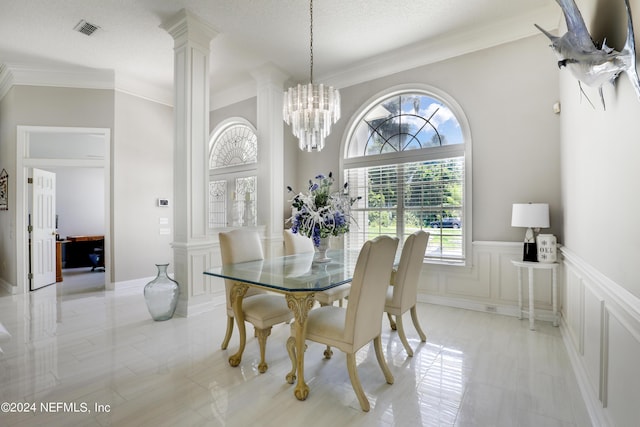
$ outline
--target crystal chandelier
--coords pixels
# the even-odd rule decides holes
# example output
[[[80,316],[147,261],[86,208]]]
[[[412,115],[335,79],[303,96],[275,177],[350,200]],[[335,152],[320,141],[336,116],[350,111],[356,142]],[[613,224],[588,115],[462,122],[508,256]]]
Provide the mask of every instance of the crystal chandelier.
[[[310,0],[310,80],[308,84],[300,84],[287,90],[284,94],[283,113],[284,121],[292,127],[292,132],[299,140],[299,148],[306,152],[320,151],[324,148],[326,136],[330,133],[332,124],[340,118],[340,96],[338,90],[332,87],[313,83],[313,0]]]

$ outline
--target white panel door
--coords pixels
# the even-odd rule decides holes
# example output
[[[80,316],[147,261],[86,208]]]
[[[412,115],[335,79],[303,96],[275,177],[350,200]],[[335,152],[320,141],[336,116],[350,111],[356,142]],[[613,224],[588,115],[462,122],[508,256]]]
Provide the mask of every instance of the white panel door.
[[[31,270],[32,276],[31,291],[55,283],[56,279],[56,231],[55,227],[56,175],[54,173],[33,168],[32,204],[31,262]]]

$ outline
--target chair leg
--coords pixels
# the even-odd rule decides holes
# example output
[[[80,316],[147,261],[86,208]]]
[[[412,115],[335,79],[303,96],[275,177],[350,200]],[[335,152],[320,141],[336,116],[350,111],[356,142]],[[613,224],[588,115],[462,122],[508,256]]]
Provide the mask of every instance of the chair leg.
[[[387,316],[390,324],[390,328],[393,330],[396,330],[397,328],[396,323],[393,319],[392,315],[391,314],[387,312]]]
[[[352,386],[361,406],[362,410],[366,412],[370,411],[370,405],[368,400],[365,395],[359,379],[356,364],[355,353],[348,353],[346,356],[347,361],[347,365],[348,371]]]
[[[230,339],[232,335],[234,324],[234,318],[230,316],[227,316],[227,322],[226,333],[222,343],[221,348],[223,350],[227,349]]]
[[[379,334],[374,340],[374,345],[376,357],[385,377],[386,382],[389,384],[394,384],[394,378],[387,364],[383,354],[381,337]]]
[[[398,335],[408,355],[408,356],[412,357],[413,355],[413,351],[408,342],[406,336],[404,329],[403,321],[401,315],[397,315],[396,318]]]
[[[328,345],[327,345],[325,350],[323,354],[324,354],[325,359],[329,359],[332,357],[333,353],[330,346]],[[320,303],[320,306],[327,306],[327,304]],[[342,305],[342,301],[341,299],[339,303],[341,307]],[[332,304],[328,304],[329,305],[334,305]]]
[[[419,323],[417,313],[417,312],[415,304],[410,310],[411,316],[414,326],[418,333],[420,337],[422,342],[426,342],[426,336],[421,327]]]
[[[333,353],[330,346],[328,345],[327,345],[325,350],[323,354],[324,354],[325,359],[330,359],[332,357]]]
[[[270,327],[266,329],[259,329],[255,328],[255,333],[257,337],[259,343],[260,351],[260,362],[258,366],[258,369],[261,374],[267,371],[268,367],[267,363],[265,361],[266,346],[267,338],[271,332],[271,327]]]
[[[296,341],[294,336],[290,336],[286,343],[286,348],[290,358],[292,364],[292,368],[290,372],[286,376],[286,380],[289,384],[293,384],[296,379],[297,360],[296,353]]]

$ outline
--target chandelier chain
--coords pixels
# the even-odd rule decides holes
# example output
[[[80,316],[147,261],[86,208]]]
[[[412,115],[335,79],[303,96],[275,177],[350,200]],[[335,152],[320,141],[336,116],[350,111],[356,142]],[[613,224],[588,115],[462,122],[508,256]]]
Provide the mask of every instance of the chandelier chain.
[[[310,0],[310,83],[313,83],[313,0]]]

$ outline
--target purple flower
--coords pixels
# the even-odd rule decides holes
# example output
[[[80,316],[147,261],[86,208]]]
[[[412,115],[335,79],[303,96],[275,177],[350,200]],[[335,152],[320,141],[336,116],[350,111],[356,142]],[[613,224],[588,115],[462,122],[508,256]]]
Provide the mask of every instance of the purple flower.
[[[348,193],[348,185],[345,183],[340,191],[332,192],[334,179],[331,171],[327,176],[319,173],[314,180],[309,180],[308,194],[300,193],[295,195],[291,201],[293,216],[287,220],[292,224],[291,231],[312,238],[314,245],[318,246],[322,238],[340,235],[349,232],[351,217],[350,211],[351,205],[359,198],[351,198]],[[287,187],[289,191],[293,191],[291,187]]]

